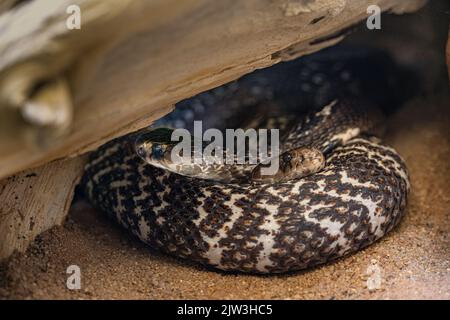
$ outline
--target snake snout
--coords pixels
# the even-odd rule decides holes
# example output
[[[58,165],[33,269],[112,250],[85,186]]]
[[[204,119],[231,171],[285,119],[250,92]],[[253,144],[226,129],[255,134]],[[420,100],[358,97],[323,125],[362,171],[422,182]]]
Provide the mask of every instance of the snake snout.
[[[145,148],[141,145],[142,146],[137,146],[136,148],[136,152],[138,155],[139,156],[143,159],[147,158],[146,157],[146,152]]]
[[[325,164],[325,160],[324,156],[321,151],[313,147],[300,147],[295,149],[288,151],[289,157],[286,157],[284,153],[281,157],[281,162],[280,167],[283,171],[282,180],[285,181],[300,178],[316,173],[322,169]],[[287,163],[282,161],[289,159]]]
[[[255,167],[252,173],[252,181],[265,183],[283,182],[304,177],[315,173],[321,170],[325,165],[325,158],[321,151],[313,147],[299,147],[282,153],[278,158],[279,167],[277,171],[272,174],[266,175],[262,174],[262,169],[268,167],[270,163],[261,163]]]

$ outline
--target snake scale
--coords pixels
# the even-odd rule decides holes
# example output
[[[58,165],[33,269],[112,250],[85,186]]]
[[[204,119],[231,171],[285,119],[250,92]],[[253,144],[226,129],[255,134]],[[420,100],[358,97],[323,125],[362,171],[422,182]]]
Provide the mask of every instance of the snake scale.
[[[332,49],[264,70],[258,71],[233,83],[199,95],[178,104],[175,111],[158,122],[159,126],[185,127],[191,130],[192,119],[203,119],[206,127],[224,127],[250,114],[254,116],[262,109],[263,116],[281,108],[293,124],[287,128],[281,142],[283,149],[288,150],[306,145],[315,147],[323,153],[326,161],[322,169],[315,173],[287,180],[257,183],[232,183],[184,175],[149,164],[137,154],[135,144],[142,133],[131,134],[109,142],[91,154],[81,184],[86,196],[93,205],[110,216],[144,242],[169,254],[223,270],[257,273],[277,273],[303,269],[324,263],[361,249],[381,238],[397,224],[403,215],[410,187],[407,169],[404,162],[394,149],[382,143],[372,132],[376,123],[382,121],[382,113],[378,107],[388,105],[384,98],[395,104],[396,97],[388,94],[399,82],[388,59],[378,53]]]

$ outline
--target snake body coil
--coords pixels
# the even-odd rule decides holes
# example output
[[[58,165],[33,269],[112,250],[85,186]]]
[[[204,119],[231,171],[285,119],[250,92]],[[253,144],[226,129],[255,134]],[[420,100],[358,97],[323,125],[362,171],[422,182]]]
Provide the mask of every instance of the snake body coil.
[[[322,170],[309,176],[276,183],[246,184],[220,182],[181,175],[146,164],[136,153],[134,147],[135,135],[126,136],[108,143],[92,154],[82,181],[86,196],[96,207],[105,212],[146,243],[173,255],[225,270],[264,273],[274,273],[303,269],[329,261],[365,247],[383,236],[398,223],[403,214],[410,186],[406,166],[395,150],[381,143],[379,139],[365,133],[369,130],[368,119],[373,118],[372,108],[360,108],[349,100],[340,96],[332,103],[317,102],[322,107],[299,125],[292,127],[283,143],[287,149],[306,144],[315,146],[326,154],[326,164]]]

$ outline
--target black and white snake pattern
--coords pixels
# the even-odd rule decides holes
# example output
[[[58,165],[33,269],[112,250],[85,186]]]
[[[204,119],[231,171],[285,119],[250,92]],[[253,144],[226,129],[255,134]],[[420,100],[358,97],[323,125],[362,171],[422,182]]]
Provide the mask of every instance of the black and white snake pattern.
[[[378,56],[364,55],[345,58],[328,51],[321,55],[314,55],[281,66],[277,78],[287,76],[288,80],[273,81],[271,71],[259,71],[233,84],[195,97],[179,104],[178,109],[159,124],[188,127],[187,123],[200,114],[211,126],[222,125],[219,120],[233,118],[233,111],[278,101],[289,110],[296,107],[296,97],[305,98],[296,110],[311,108],[315,111],[298,116],[297,125],[293,125],[282,142],[287,149],[304,145],[313,145],[325,153],[326,163],[323,169],[313,174],[287,181],[268,183],[230,183],[180,175],[148,164],[137,155],[135,148],[136,133],[111,141],[92,153],[81,183],[85,194],[93,205],[110,216],[144,242],[172,255],[224,270],[257,273],[277,273],[303,269],[324,263],[361,249],[381,238],[397,224],[403,215],[410,187],[407,170],[404,162],[394,149],[387,146],[371,134],[377,101],[370,99],[362,88],[375,77],[357,76],[357,68],[352,68],[359,57],[364,64],[379,63]],[[208,113],[208,106],[215,106],[216,110],[233,110],[229,115],[216,117]],[[376,67],[378,80],[379,73],[392,71]],[[286,76],[286,65],[291,73]],[[182,114],[187,110],[189,117]]]

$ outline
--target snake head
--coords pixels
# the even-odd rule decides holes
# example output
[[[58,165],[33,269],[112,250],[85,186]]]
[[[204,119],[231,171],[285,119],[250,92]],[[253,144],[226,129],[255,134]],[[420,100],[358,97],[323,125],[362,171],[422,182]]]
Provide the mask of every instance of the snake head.
[[[283,182],[304,177],[315,173],[321,170],[325,165],[325,158],[321,151],[313,147],[300,147],[284,152],[276,158],[263,163],[258,164],[252,171],[252,181],[258,183],[270,183]],[[263,174],[262,169],[271,166],[271,161],[278,161],[278,170],[276,170],[274,174],[266,175],[268,174]]]
[[[138,155],[145,161],[150,164],[156,165],[161,162],[167,159],[175,143],[171,140],[173,129],[167,128],[158,128],[154,129],[148,130],[143,133],[139,135],[135,142],[135,150]]]

